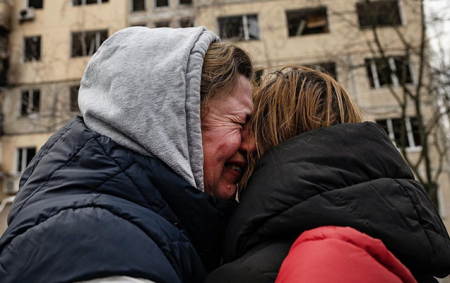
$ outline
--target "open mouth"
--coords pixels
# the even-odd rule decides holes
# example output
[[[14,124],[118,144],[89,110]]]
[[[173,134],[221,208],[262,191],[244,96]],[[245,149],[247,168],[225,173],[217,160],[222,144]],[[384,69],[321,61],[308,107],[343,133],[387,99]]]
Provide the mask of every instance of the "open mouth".
[[[225,167],[230,168],[228,169],[234,170],[241,174],[243,173],[243,171],[239,166],[232,164],[226,164]]]
[[[246,164],[241,162],[229,162],[231,163],[226,163],[225,166],[227,168],[237,172],[241,177],[244,172],[246,167]]]

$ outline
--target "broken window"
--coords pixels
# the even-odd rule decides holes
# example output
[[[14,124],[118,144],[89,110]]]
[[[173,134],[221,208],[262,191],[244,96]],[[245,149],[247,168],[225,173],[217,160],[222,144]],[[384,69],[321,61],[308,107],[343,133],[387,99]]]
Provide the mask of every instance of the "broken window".
[[[168,7],[169,5],[169,1],[167,0],[155,0],[155,7]]]
[[[21,109],[21,117],[25,117],[31,114],[40,112],[39,111],[40,105],[40,90],[36,89],[32,90],[26,90],[22,92]]]
[[[288,23],[289,37],[313,34],[329,33],[327,11],[327,7],[320,7],[316,8],[312,8],[304,9],[293,11],[287,11],[286,14]]]
[[[92,31],[72,32],[72,42],[71,57],[89,56],[94,54],[98,49],[103,42],[107,39],[108,35],[107,30],[102,30],[98,31]]]
[[[43,0],[28,0],[27,3],[27,7],[31,7],[37,9],[42,9],[43,7]]]
[[[376,89],[386,85],[392,85],[396,87],[413,82],[411,69],[408,58],[404,56],[398,56],[396,57],[388,57],[385,59],[381,58],[369,59],[365,59],[367,72],[371,88],[375,88]]]
[[[397,147],[401,148],[405,147],[410,149],[413,148],[417,148],[421,146],[421,142],[419,128],[419,120],[415,117],[405,117],[405,119],[399,118],[393,118],[378,120],[375,122],[380,125],[386,132],[390,138],[390,139]]]
[[[34,36],[32,37],[25,37],[24,40],[24,61],[39,61],[41,57],[41,36]]]
[[[246,40],[252,40],[259,39],[259,31],[258,20],[257,15],[244,15],[240,16],[222,17],[218,19],[219,25],[219,31],[221,39]]]
[[[146,9],[146,1],[144,0],[131,0],[131,11],[145,11]]]
[[[398,26],[402,25],[399,4],[397,0],[386,0],[380,1],[360,2],[356,3],[357,12],[358,14],[359,24],[361,28],[369,28],[373,26],[379,27],[388,26]]]

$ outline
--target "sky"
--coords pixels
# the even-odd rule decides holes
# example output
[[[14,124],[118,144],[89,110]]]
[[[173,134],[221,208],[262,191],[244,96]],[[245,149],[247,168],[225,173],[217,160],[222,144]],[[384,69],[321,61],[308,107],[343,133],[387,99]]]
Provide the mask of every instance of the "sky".
[[[434,51],[434,67],[443,70],[449,70],[450,66],[450,0],[425,0],[425,9],[428,20],[427,34],[430,39],[430,45]],[[441,82],[441,88],[443,97],[448,97],[450,92],[450,85],[448,85],[450,76],[445,74],[440,76]],[[450,119],[444,115],[441,121],[444,128],[447,129],[446,134],[446,138],[450,143]],[[442,113],[444,113],[448,111],[445,105],[444,99],[438,99],[438,105],[440,105]],[[444,207],[442,203],[440,207]]]
[[[425,0],[425,6],[426,14],[428,17],[428,28],[427,32],[431,42],[430,43],[432,47],[439,55],[444,56],[446,61],[449,66],[450,64],[450,0]]]

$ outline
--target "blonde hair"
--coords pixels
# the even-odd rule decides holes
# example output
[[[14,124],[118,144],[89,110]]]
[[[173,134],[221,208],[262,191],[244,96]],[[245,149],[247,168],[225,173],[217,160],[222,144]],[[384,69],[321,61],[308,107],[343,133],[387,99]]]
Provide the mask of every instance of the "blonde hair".
[[[247,52],[237,45],[233,43],[212,43],[206,53],[202,69],[201,82],[201,108],[203,116],[208,109],[208,104],[211,99],[219,98],[233,92],[237,85],[239,77],[239,75],[242,75],[251,81],[253,78],[253,69],[251,59]]]
[[[249,166],[239,186],[244,189],[252,172],[256,163],[266,151],[293,137],[308,131],[343,123],[358,123],[363,121],[360,111],[347,92],[337,81],[327,74],[310,68],[299,66],[289,66],[276,71],[264,77],[258,87],[254,91],[254,111],[249,127],[249,134],[254,136],[257,150],[249,155]]]

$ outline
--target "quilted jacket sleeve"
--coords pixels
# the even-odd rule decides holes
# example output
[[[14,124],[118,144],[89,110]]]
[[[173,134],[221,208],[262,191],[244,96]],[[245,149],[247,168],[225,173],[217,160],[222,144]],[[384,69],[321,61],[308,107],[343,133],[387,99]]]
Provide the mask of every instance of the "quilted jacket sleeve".
[[[306,282],[315,283],[336,282],[355,283],[359,282],[374,283],[378,282],[393,283],[417,283],[408,269],[391,253],[387,249],[382,242],[358,231],[349,227],[326,226],[303,232],[292,246],[280,269],[276,283],[285,283]]]

